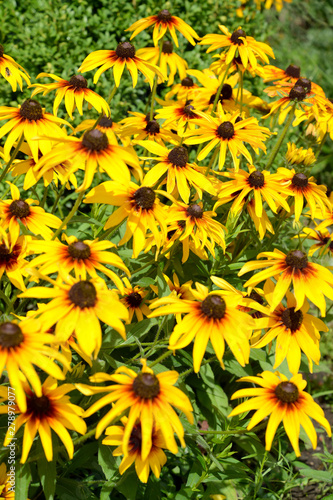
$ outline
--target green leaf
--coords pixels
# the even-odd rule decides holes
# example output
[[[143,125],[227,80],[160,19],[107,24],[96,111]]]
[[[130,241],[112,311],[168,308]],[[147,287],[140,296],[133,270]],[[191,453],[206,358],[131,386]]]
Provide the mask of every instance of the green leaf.
[[[101,466],[106,478],[108,481],[114,477],[118,473],[118,469],[115,458],[112,453],[112,450],[110,446],[103,445],[100,440],[99,444],[98,455],[98,462],[100,466]]]
[[[38,474],[42,485],[45,497],[49,500],[53,500],[55,491],[56,483],[56,460],[50,461],[52,462],[47,461],[45,456],[37,461]],[[41,442],[39,440],[37,448],[38,452],[43,451]]]
[[[27,500],[28,496],[28,491],[31,480],[31,473],[29,464],[17,464],[15,472],[15,500]]]
[[[116,488],[125,496],[126,500],[136,500],[136,495],[138,487],[140,482],[136,474],[133,470],[129,469],[124,474],[119,482],[117,483]]]
[[[325,471],[315,470],[309,467],[310,468],[301,468],[299,471],[303,476],[308,477],[314,480],[320,481],[328,483],[333,483],[333,476],[331,471]]]

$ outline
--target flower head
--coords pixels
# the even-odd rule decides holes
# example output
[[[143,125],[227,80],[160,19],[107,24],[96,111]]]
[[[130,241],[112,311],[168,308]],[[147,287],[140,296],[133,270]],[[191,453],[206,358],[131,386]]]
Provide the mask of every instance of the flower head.
[[[4,53],[4,47],[0,44],[0,72],[3,77],[9,82],[12,88],[13,92],[16,92],[18,84],[22,92],[22,77],[29,87],[30,83],[30,79],[28,74],[25,69],[21,66],[10,56]]]
[[[168,79],[167,86],[174,84],[174,78],[178,70],[180,78],[183,79],[186,77],[186,70],[188,66],[187,62],[181,57],[173,51],[173,46],[172,42],[165,40],[162,45],[161,55],[158,47],[146,47],[138,50],[137,53],[140,58],[150,62],[160,68],[165,80]],[[159,79],[161,84],[163,80]]]

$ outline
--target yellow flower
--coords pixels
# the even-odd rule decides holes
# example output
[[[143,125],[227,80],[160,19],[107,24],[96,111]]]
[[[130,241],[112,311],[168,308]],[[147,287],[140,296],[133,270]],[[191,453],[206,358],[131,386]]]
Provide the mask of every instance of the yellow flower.
[[[329,436],[331,436],[331,429],[329,424],[324,416],[324,412],[308,393],[304,392],[307,383],[302,378],[302,374],[297,374],[290,379],[278,372],[272,373],[268,371],[264,371],[258,376],[243,377],[238,381],[254,383],[262,387],[256,388],[242,389],[233,394],[232,399],[254,396],[253,398],[240,404],[230,413],[229,417],[243,413],[252,410],[257,410],[252,417],[247,427],[248,431],[269,415],[266,433],[266,450],[270,450],[277,428],[282,420],[286,432],[295,452],[296,456],[300,456],[299,442],[300,426],[301,424],[309,438],[314,449],[317,447],[317,437],[315,429],[309,416],[318,422],[325,429]]]
[[[122,140],[133,136],[133,143],[147,139],[151,141],[155,141],[159,144],[163,146],[165,142],[170,142],[176,144],[178,144],[180,140],[176,134],[166,129],[164,123],[161,127],[156,118],[156,114],[154,114],[154,118],[150,121],[150,112],[146,115],[138,112],[129,112],[131,116],[122,120],[121,122],[122,126],[121,131],[118,133]]]
[[[153,35],[154,45],[156,46],[161,38],[163,37],[168,29],[173,40],[177,47],[179,46],[175,28],[193,45],[195,45],[194,39],[198,39],[200,38],[194,30],[190,26],[177,16],[173,16],[167,9],[163,9],[156,15],[141,19],[132,24],[126,31],[133,31],[131,39],[148,27],[154,25],[154,30]]]
[[[80,114],[82,117],[83,111],[82,107],[84,99],[88,102],[90,107],[94,107],[100,114],[103,111],[106,115],[110,115],[110,110],[109,106],[105,100],[95,92],[88,88],[87,80],[81,75],[75,75],[71,77],[69,81],[61,78],[53,74],[41,73],[36,78],[45,77],[49,77],[56,81],[55,83],[43,84],[33,84],[32,87],[36,87],[31,96],[32,98],[39,93],[43,92],[43,96],[56,89],[56,95],[53,107],[53,113],[56,117],[60,103],[64,98],[66,110],[71,119],[74,119],[72,114],[77,107]]]
[[[22,275],[25,274],[25,268],[28,262],[24,259],[27,253],[27,238],[23,235],[14,240],[9,231],[8,235],[0,226],[0,280],[2,277],[4,272],[6,272],[8,278],[15,287],[21,290],[25,290],[25,286]]]
[[[13,470],[7,472],[6,464],[1,462],[0,469],[0,498],[4,500],[15,500],[15,470],[12,475]]]
[[[198,85],[194,83],[192,79],[188,76],[187,76],[183,79],[182,79],[181,83],[173,85],[172,89],[164,96],[166,100],[170,99],[175,95],[176,95],[178,99],[192,99],[196,92],[196,91],[199,87]]]
[[[152,312],[149,308],[146,303],[145,297],[149,293],[139,286],[132,286],[127,278],[123,278],[126,286],[122,294],[125,295],[120,301],[126,306],[129,311],[129,318],[127,322],[129,324],[131,323],[135,312],[135,314],[138,321],[143,321],[143,315],[147,316]]]
[[[308,252],[310,257],[319,249],[319,256],[326,255],[328,253],[333,254],[333,245],[332,236],[328,230],[324,227],[320,230],[318,229],[318,225],[315,230],[307,227],[303,228],[303,232],[298,236],[301,238],[305,238],[318,242],[311,246]]]
[[[173,44],[169,41],[164,41],[162,47],[161,56],[160,54],[159,47],[146,47],[138,50],[137,53],[139,57],[150,62],[160,68],[165,80],[168,79],[167,86],[174,84],[174,78],[178,70],[180,78],[183,79],[186,77],[186,70],[188,66],[187,62],[177,54],[173,52]],[[159,79],[160,84],[163,80]]]
[[[311,148],[307,149],[303,149],[303,147],[299,148],[296,147],[296,144],[289,142],[287,146],[288,148],[287,152],[285,157],[289,165],[302,165],[306,167],[310,167],[314,163],[316,162],[316,158],[314,153]]]
[[[30,79],[28,74],[25,69],[21,66],[10,56],[4,53],[4,49],[2,45],[0,45],[0,72],[3,77],[9,82],[12,88],[13,92],[16,92],[18,83],[22,92],[22,77],[29,87],[30,84]]]
[[[106,134],[108,139],[109,143],[114,145],[118,145],[117,135],[118,135],[122,128],[119,124],[114,121],[109,117],[104,114],[99,121],[95,128]],[[97,121],[92,119],[88,119],[83,121],[75,128],[74,133],[76,134],[81,131],[85,131],[93,128],[96,122]]]
[[[109,393],[93,404],[85,413],[86,418],[105,406],[114,403],[113,407],[100,419],[96,431],[96,439],[100,436],[106,427],[118,416],[122,414],[125,410],[130,409],[122,441],[122,449],[125,456],[129,455],[129,445],[131,434],[138,420],[142,423],[142,437],[141,456],[142,460],[146,460],[152,448],[152,433],[154,424],[158,423],[165,441],[165,446],[173,453],[178,453],[178,447],[174,437],[175,431],[183,447],[185,444],[183,427],[178,416],[171,406],[174,406],[185,414],[190,423],[193,423],[192,406],[187,396],[179,389],[174,386],[179,376],[176,371],[168,371],[156,374],[146,364],[146,360],[142,359],[143,368],[139,374],[124,366],[117,369],[115,374],[97,373],[91,377],[89,381],[98,383],[109,381],[116,383],[105,387],[95,387],[83,384],[76,384],[77,388],[85,395],[91,395],[105,392]]]
[[[58,387],[55,379],[49,376],[42,385],[40,396],[33,392],[27,384],[25,384],[25,390],[27,397],[27,409],[21,413],[12,424],[16,434],[21,426],[25,424],[21,463],[25,463],[37,432],[38,431],[47,461],[53,461],[52,435],[51,429],[57,434],[67,450],[69,458],[73,458],[74,448],[71,437],[67,429],[73,430],[84,435],[87,429],[86,425],[82,417],[84,410],[78,406],[70,403],[70,399],[67,393],[75,389],[74,385],[70,384],[65,384]],[[12,439],[11,435],[8,431],[3,446],[8,446]]]

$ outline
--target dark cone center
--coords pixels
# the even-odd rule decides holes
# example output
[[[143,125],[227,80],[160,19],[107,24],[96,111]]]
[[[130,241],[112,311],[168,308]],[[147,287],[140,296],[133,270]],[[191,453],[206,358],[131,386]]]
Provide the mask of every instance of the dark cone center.
[[[33,417],[37,417],[41,419],[47,415],[49,411],[51,406],[50,401],[48,397],[44,395],[40,397],[33,395],[32,397],[28,398],[27,399],[28,412],[30,412],[35,416]]]
[[[133,308],[135,308],[139,307],[142,302],[143,299],[141,295],[137,292],[132,292],[126,296],[126,301],[129,306]]]
[[[148,187],[141,187],[134,193],[133,198],[138,208],[145,209],[147,210],[152,208],[154,204],[156,196],[154,190]]]
[[[137,423],[133,428],[131,432],[129,443],[131,447],[131,452],[141,451],[142,440],[142,436],[141,423]]]
[[[76,283],[71,287],[69,291],[68,296],[71,302],[82,309],[88,307],[94,307],[96,303],[97,295],[96,290],[93,284],[88,281],[84,280]]]
[[[294,175],[292,180],[292,184],[295,186],[303,188],[307,186],[308,184],[308,177],[303,173],[298,173]]]
[[[154,135],[159,134],[160,130],[160,126],[158,122],[155,120],[150,120],[152,121],[148,121],[146,128],[145,126],[145,131],[152,135]]]
[[[97,129],[92,129],[94,130],[88,130],[84,135],[82,141],[82,145],[86,148],[92,151],[100,151],[106,149],[108,146],[108,139],[106,134]]]
[[[32,99],[27,99],[22,105],[20,109],[20,115],[30,121],[36,121],[42,118],[43,116],[43,112],[42,107],[37,101]]]
[[[99,122],[98,126],[99,125],[101,127],[108,128],[112,128],[113,122],[113,120],[105,115],[104,115]]]
[[[156,397],[160,392],[160,384],[158,378],[154,374],[148,373],[141,373],[133,380],[133,389],[136,395],[142,398],[147,399],[152,399]]]
[[[181,85],[184,87],[192,87],[194,83],[192,79],[190,77],[186,77],[181,81]]]
[[[296,311],[294,307],[291,307],[284,310],[281,316],[281,319],[284,325],[293,332],[298,330],[300,327],[303,321],[303,315],[301,311],[300,310]]]
[[[275,390],[275,394],[279,400],[285,403],[293,403],[297,401],[299,397],[299,392],[297,386],[293,383],[288,381],[284,381],[277,385],[276,389]]]
[[[203,210],[201,206],[197,204],[190,204],[187,209],[187,212],[188,216],[195,218],[202,218],[203,216]]]
[[[300,86],[304,88],[307,94],[308,93],[312,90],[311,89],[312,85],[311,80],[310,80],[306,78],[300,78],[296,81],[295,86]]]
[[[297,85],[296,87],[296,85],[290,90],[289,94],[289,98],[294,101],[299,102],[305,99],[307,93],[304,87]]]
[[[240,45],[244,44],[243,40],[240,37],[246,38],[246,34],[244,30],[240,29],[238,29],[234,31],[231,36],[231,41],[235,44]]]
[[[76,241],[68,246],[68,252],[70,256],[74,259],[78,259],[79,260],[84,259],[88,259],[91,254],[90,246],[81,241]]]
[[[76,89],[83,88],[87,88],[87,80],[81,75],[73,75],[69,81],[69,82],[72,87]]]
[[[194,113],[195,108],[190,103],[183,108],[184,115],[185,115],[189,118],[195,118],[197,116],[195,112]]]
[[[1,266],[4,265],[7,267],[10,263],[13,258],[14,260],[14,256],[12,251],[11,253],[10,251],[3,242],[1,245],[0,243],[0,264]]]
[[[133,45],[129,42],[125,42],[118,44],[116,51],[116,55],[120,58],[134,58],[135,56],[135,49]]]
[[[217,133],[220,138],[227,139],[231,139],[234,135],[234,127],[232,123],[228,121],[226,121],[219,125],[218,130],[217,128]]]
[[[17,324],[9,322],[5,322],[0,325],[0,345],[2,349],[6,349],[19,346],[24,339],[24,336],[20,328]]]
[[[215,319],[221,319],[224,317],[226,310],[226,304],[223,298],[218,295],[208,295],[203,301],[201,305],[201,310],[207,317]]]
[[[170,12],[166,9],[164,9],[160,11],[157,16],[158,21],[163,22],[169,22],[172,20],[172,16]]]
[[[286,74],[291,77],[295,78],[299,78],[300,76],[300,67],[296,65],[290,64],[285,71]]]
[[[248,183],[249,183],[251,187],[256,188],[260,188],[264,186],[265,182],[265,178],[262,172],[258,170],[256,170],[249,175],[248,179]]]
[[[9,207],[9,212],[10,210],[11,214],[18,218],[23,218],[29,216],[30,212],[30,208],[28,204],[24,200],[18,199],[20,200],[15,200],[11,203]]]
[[[253,289],[248,297],[260,304],[263,305],[264,301],[264,300],[260,294],[254,290]]]
[[[168,54],[173,53],[173,46],[172,42],[168,41],[164,41],[163,43],[162,50],[163,53],[167,53]]]
[[[223,99],[227,100],[231,98],[232,96],[232,91],[233,91],[232,87],[228,84],[224,84],[221,91],[220,96],[220,100]]]
[[[185,167],[188,161],[188,152],[186,148],[182,146],[178,146],[180,147],[176,147],[169,152],[168,157],[168,161],[174,165],[178,167]]]
[[[308,263],[308,259],[306,255],[306,254],[299,250],[295,250],[290,252],[289,252],[287,256],[286,257],[286,264],[294,269],[303,269],[307,267]]]
[[[150,113],[148,113],[145,117],[145,121],[148,123],[150,120]],[[155,120],[156,116],[155,112],[153,115],[153,118],[151,119]]]

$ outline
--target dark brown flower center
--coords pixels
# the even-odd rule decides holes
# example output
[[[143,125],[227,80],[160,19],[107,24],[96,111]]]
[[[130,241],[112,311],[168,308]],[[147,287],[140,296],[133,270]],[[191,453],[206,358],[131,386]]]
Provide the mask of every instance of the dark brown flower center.
[[[92,129],[94,130],[88,130],[84,135],[82,141],[82,145],[86,148],[92,151],[100,151],[106,149],[108,146],[108,139],[106,134],[97,129]]]
[[[148,113],[145,117],[145,121],[148,123],[150,120],[150,113]],[[156,116],[156,112],[155,114],[154,112],[152,120],[155,120]]]
[[[137,292],[132,292],[125,297],[127,303],[130,307],[135,308],[139,307],[143,299],[141,295]]]
[[[235,123],[238,123],[243,120],[241,116],[238,116],[235,121]]]
[[[99,122],[99,126],[101,127],[108,128],[112,128],[113,122],[113,120],[105,115],[104,115]]]
[[[187,212],[188,216],[195,218],[202,218],[203,216],[203,210],[201,206],[197,204],[190,204],[187,209]]]
[[[238,29],[234,31],[231,36],[231,41],[235,44],[240,45],[244,44],[243,40],[240,37],[246,38],[246,34],[244,30],[240,29]]]
[[[197,117],[196,113],[194,111],[195,109],[193,105],[189,104],[183,108],[183,112],[188,118],[192,119]]]
[[[295,78],[299,78],[300,76],[300,67],[296,65],[290,64],[285,71],[286,74],[291,77]]]
[[[22,331],[18,325],[14,323],[9,322],[5,322],[0,325],[0,345],[2,349],[6,349],[19,346],[24,339]]]
[[[181,85],[185,87],[192,87],[194,83],[192,79],[190,77],[186,77],[181,81]]]
[[[156,196],[155,193],[152,188],[146,187],[141,187],[134,193],[133,198],[138,208],[145,209],[147,210],[152,208],[154,204]]]
[[[36,417],[42,419],[47,416],[48,413],[51,407],[51,404],[49,398],[45,395],[38,397],[36,395],[32,395],[32,396],[27,398],[27,411],[32,413],[34,417]]]
[[[303,188],[307,186],[308,184],[308,177],[303,173],[298,173],[294,175],[292,180],[292,184],[295,186]]]
[[[155,120],[152,120],[148,121],[146,128],[145,126],[145,131],[152,135],[154,135],[159,134],[160,130],[160,126],[158,122]]]
[[[296,85],[290,90],[289,95],[290,100],[292,100],[298,102],[304,100],[307,94],[307,93],[304,87],[297,85],[296,87]]]
[[[96,303],[97,295],[95,287],[90,281],[83,280],[76,283],[71,287],[69,291],[68,296],[71,302],[82,309],[89,307],[94,307]]]
[[[74,259],[80,260],[83,259],[87,259],[90,257],[91,253],[90,246],[81,241],[76,241],[68,246],[68,252],[70,256]]]
[[[27,99],[22,105],[20,109],[20,115],[30,121],[36,121],[42,118],[43,117],[43,113],[42,106],[35,100],[31,99]]]
[[[248,178],[248,182],[251,187],[256,188],[260,188],[264,186],[265,182],[265,178],[262,172],[258,170],[256,170],[250,174]]]
[[[293,383],[288,381],[284,381],[277,385],[275,389],[275,394],[279,400],[285,403],[293,403],[297,401],[299,397],[299,392],[297,386]]]
[[[160,384],[158,378],[154,374],[150,373],[141,373],[133,380],[133,389],[136,395],[142,398],[147,399],[152,399],[156,397],[160,392]]]
[[[221,319],[224,317],[226,310],[226,304],[223,298],[218,295],[211,294],[206,297],[201,304],[201,310],[207,317],[215,319]]]
[[[27,217],[30,213],[30,208],[28,204],[24,200],[18,199],[20,200],[15,200],[11,203],[9,207],[9,212],[10,210],[11,214],[18,218],[22,218]]]
[[[166,9],[164,9],[160,11],[157,16],[157,20],[160,22],[169,22],[172,20],[172,16],[170,12]]]
[[[135,56],[135,49],[133,45],[129,42],[124,42],[119,44],[118,45],[116,51],[115,51],[117,56],[120,58],[134,58]]]
[[[16,263],[16,256],[15,258],[14,252],[10,252],[10,251],[3,242],[1,245],[0,243],[0,266],[4,265],[7,267],[13,262],[15,261]]]
[[[2,45],[0,45],[0,58],[2,58],[4,54],[4,49]]]
[[[164,41],[163,43],[162,50],[163,53],[167,53],[168,54],[173,53],[173,46],[172,42],[168,41]]]
[[[295,250],[288,253],[285,260],[286,264],[294,269],[303,269],[307,267],[308,263],[308,259],[306,255],[306,254],[299,250]]]
[[[254,290],[252,290],[249,296],[251,299],[262,305],[263,305],[264,301],[264,300],[260,294]]]
[[[70,85],[75,89],[83,88],[87,88],[87,80],[81,75],[73,75],[69,81]]]
[[[174,165],[178,167],[185,167],[188,161],[188,152],[186,148],[182,146],[177,146],[169,152],[168,157],[168,161]]]
[[[224,84],[220,93],[218,100],[219,101],[223,104],[223,100],[226,100],[231,99],[233,90],[231,86],[228,84]],[[215,92],[210,98],[209,104],[213,104],[215,102],[216,94]]]
[[[217,128],[217,133],[220,138],[227,139],[231,139],[234,135],[234,127],[232,123],[228,121],[226,121],[219,125],[218,130]]]
[[[312,90],[311,89],[312,85],[311,80],[310,80],[306,78],[300,78],[296,81],[295,86],[300,86],[304,88],[307,94],[308,93]]]
[[[141,423],[137,423],[133,428],[130,435],[129,444],[131,448],[131,452],[141,451],[142,440],[142,436]]]
[[[302,323],[303,319],[303,315],[301,311],[300,310],[296,311],[294,307],[290,307],[290,308],[285,309],[281,315],[281,319],[284,325],[293,332],[298,330],[300,327]]]

